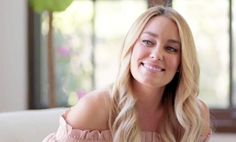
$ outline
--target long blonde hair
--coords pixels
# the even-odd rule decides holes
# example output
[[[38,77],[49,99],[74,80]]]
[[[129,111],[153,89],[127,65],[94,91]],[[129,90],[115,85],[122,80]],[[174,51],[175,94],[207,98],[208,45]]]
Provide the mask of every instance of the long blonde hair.
[[[197,60],[196,51],[192,34],[190,29],[183,17],[174,10],[172,8],[159,6],[155,6],[150,8],[139,17],[134,23],[126,36],[123,46],[121,57],[120,69],[111,93],[111,99],[109,115],[109,127],[112,133],[114,142],[141,142],[141,131],[138,125],[135,109],[136,100],[131,89],[131,82],[132,76],[130,72],[130,62],[132,50],[135,43],[146,25],[150,19],[156,16],[165,16],[175,22],[178,28],[181,42],[181,62],[179,70],[169,84],[165,88],[164,94],[162,99],[162,103],[168,114],[164,116],[165,118],[160,131],[160,140],[166,142],[172,141],[170,142],[195,142],[199,139],[203,126],[203,121],[200,116],[200,109],[198,103],[197,97],[199,93],[199,65]]]

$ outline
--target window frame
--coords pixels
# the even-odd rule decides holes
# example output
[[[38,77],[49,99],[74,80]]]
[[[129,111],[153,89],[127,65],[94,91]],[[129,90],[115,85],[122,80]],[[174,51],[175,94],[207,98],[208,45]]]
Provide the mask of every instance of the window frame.
[[[228,0],[229,5],[228,6],[228,17],[229,21],[228,26],[229,46],[229,101],[229,105],[227,109],[216,109],[214,108],[210,109],[211,119],[213,130],[215,130],[217,132],[236,132],[236,108],[234,108],[233,95],[233,55],[233,28],[232,24],[233,20],[232,0]]]
[[[48,108],[44,106],[37,100],[40,100],[41,90],[41,81],[40,66],[41,62],[40,41],[40,31],[41,27],[40,22],[40,15],[34,12],[33,11],[30,7],[29,3],[28,6],[28,22],[27,20],[28,26],[28,108],[31,109],[39,109]]]
[[[212,130],[215,132],[219,132],[226,133],[226,132],[235,133],[236,131],[236,109],[234,108],[231,108],[227,109],[210,109],[210,113]]]

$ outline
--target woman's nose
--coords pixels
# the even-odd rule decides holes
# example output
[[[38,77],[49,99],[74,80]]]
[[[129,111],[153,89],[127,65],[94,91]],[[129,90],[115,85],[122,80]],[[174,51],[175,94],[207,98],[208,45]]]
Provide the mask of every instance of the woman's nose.
[[[163,52],[161,46],[162,45],[156,45],[152,50],[150,56],[152,59],[161,61],[165,58],[163,56]]]

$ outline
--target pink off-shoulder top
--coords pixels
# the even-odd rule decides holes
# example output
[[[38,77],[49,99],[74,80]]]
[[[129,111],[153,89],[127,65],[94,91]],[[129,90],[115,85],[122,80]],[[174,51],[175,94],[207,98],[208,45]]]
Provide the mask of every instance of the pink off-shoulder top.
[[[60,118],[60,124],[58,129],[56,133],[49,134],[42,142],[112,142],[112,136],[110,130],[105,130],[101,131],[95,130],[87,130],[73,129],[66,121],[62,115]],[[144,142],[160,142],[159,136],[158,133],[154,132],[150,132],[144,131],[142,132],[141,133],[141,141]],[[211,133],[205,137],[201,137],[199,141],[200,142],[207,142],[209,139]]]

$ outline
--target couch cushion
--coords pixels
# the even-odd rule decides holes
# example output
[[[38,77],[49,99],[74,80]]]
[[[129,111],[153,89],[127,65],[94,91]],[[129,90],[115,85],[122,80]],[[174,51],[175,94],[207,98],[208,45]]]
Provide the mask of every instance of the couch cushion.
[[[41,142],[43,138],[47,136],[49,133],[54,132],[56,131],[58,126],[59,126],[59,116],[67,109],[65,108],[55,108],[53,109],[33,110],[29,110],[13,112],[8,112],[0,113],[0,141],[3,142]]]

